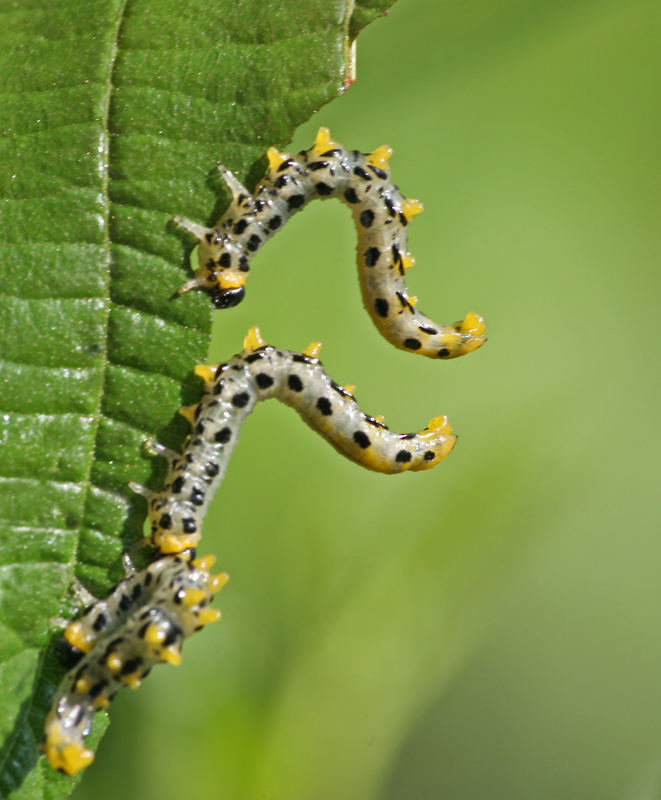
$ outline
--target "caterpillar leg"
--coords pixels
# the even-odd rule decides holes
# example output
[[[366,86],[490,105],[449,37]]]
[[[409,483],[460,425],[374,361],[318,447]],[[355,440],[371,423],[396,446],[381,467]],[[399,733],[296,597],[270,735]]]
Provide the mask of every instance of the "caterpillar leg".
[[[214,236],[214,230],[201,225],[185,217],[179,216],[174,216],[173,221],[178,227],[191,234],[200,242],[204,241],[208,241]]]
[[[133,562],[128,552],[122,553],[122,564],[124,572],[126,578],[131,578],[136,575],[137,571]]]
[[[168,459],[172,459],[178,456],[177,452],[167,447],[152,439],[146,439],[143,443],[144,448],[147,453],[151,455],[158,456]]]
[[[74,576],[72,584],[73,591],[77,601],[83,606],[87,606],[97,602],[97,598]]]
[[[128,484],[129,488],[136,494],[138,494],[144,497],[148,500],[152,498],[155,494],[153,491],[146,487],[133,481],[129,481]]]
[[[232,193],[234,204],[245,211],[254,209],[255,202],[253,197],[243,184],[237,179],[233,172],[228,169],[219,163],[218,169],[228,187]]]

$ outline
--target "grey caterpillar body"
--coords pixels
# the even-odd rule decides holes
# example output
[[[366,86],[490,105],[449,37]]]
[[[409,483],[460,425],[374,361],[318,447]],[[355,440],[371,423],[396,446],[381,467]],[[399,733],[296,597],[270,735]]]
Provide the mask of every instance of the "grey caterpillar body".
[[[409,295],[403,276],[416,261],[407,250],[407,228],[412,218],[424,209],[419,201],[404,198],[390,178],[388,163],[392,150],[384,145],[368,155],[346,149],[331,139],[328,129],[321,127],[314,145],[296,156],[283,154],[272,148],[268,152],[269,170],[252,195],[224,166],[220,169],[233,194],[233,201],[214,228],[207,228],[184,218],[176,218],[177,223],[199,240],[199,267],[194,278],[182,287],[181,292],[197,287],[205,289],[219,309],[234,305],[242,300],[251,257],[291,216],[313,199],[337,198],[351,209],[358,237],[357,264],[364,306],[381,334],[397,348],[434,358],[453,358],[473,351],[485,342],[485,326],[481,317],[471,311],[459,322],[447,325],[436,324],[418,310],[415,299]]]
[[[90,764],[94,756],[83,744],[96,711],[107,708],[118,690],[124,686],[136,689],[153,666],[159,663],[179,664],[183,640],[200,628],[220,618],[220,612],[208,605],[227,579],[225,574],[212,575],[208,572],[215,559],[211,556],[196,559],[192,550],[175,555],[162,556],[145,569],[120,582],[106,599],[97,602],[80,618],[69,624],[64,636],[72,647],[84,654],[78,664],[64,677],[51,710],[46,719],[44,751],[52,767],[71,775]]]
[[[255,327],[245,338],[243,352],[226,362],[212,367],[200,366],[196,371],[204,379],[206,392],[200,403],[181,410],[191,423],[192,431],[180,455],[152,445],[152,450],[168,458],[169,467],[163,490],[155,493],[134,483],[133,488],[147,497],[153,542],[162,552],[170,553],[194,547],[200,539],[201,523],[215,490],[222,480],[242,424],[257,402],[274,397],[296,410],[306,423],[324,437],[343,455],[369,469],[390,474],[432,468],[450,452],[456,439],[445,416],[433,418],[419,433],[400,434],[390,431],[382,420],[364,413],[355,400],[353,387],[342,387],[328,376],[317,357],[321,346],[316,342],[301,353],[279,349],[266,344]]]

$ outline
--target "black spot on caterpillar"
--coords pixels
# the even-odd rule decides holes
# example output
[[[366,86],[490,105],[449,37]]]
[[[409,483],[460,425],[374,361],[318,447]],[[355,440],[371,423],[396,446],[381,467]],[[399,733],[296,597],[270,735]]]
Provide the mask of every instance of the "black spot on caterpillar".
[[[268,150],[269,170],[252,195],[224,166],[219,168],[233,194],[233,201],[214,228],[208,228],[178,216],[174,221],[199,240],[199,267],[194,277],[180,289],[179,293],[198,287],[207,290],[217,308],[237,305],[243,298],[250,256],[298,210],[315,198],[335,197],[351,208],[358,236],[357,263],[363,302],[376,327],[386,339],[400,349],[435,358],[451,358],[471,352],[485,343],[485,324],[480,316],[471,311],[459,322],[448,325],[437,325],[417,309],[417,300],[408,294],[404,274],[416,262],[407,250],[407,227],[412,218],[424,209],[419,201],[404,198],[390,178],[387,162],[393,152],[385,144],[368,155],[347,150],[331,139],[328,129],[320,127],[314,146],[296,156],[283,154],[272,148]]]
[[[175,555],[163,556],[145,569],[120,582],[108,597],[92,605],[82,617],[70,623],[65,632],[65,638],[74,649],[85,654],[79,662],[62,680],[45,723],[44,751],[53,768],[72,775],[90,764],[95,755],[83,745],[95,711],[107,708],[122,685],[137,689],[143,677],[158,663],[180,664],[180,651],[183,640],[201,627],[218,619],[221,612],[208,606],[214,595],[227,580],[226,574],[212,575],[208,572],[215,560],[213,556],[196,558],[191,550]]]
[[[193,430],[180,454],[151,443],[149,449],[169,459],[169,468],[163,491],[155,492],[132,482],[131,488],[147,497],[153,544],[167,554],[196,546],[200,538],[201,522],[212,496],[222,479],[243,422],[258,401],[274,397],[295,409],[307,423],[346,457],[369,469],[389,474],[431,468],[449,454],[456,440],[446,416],[434,417],[423,431],[412,434],[398,434],[389,430],[381,418],[366,415],[355,402],[353,386],[341,387],[328,376],[317,357],[321,346],[315,342],[301,353],[282,350],[266,344],[256,327],[245,338],[243,352],[225,363],[211,367],[199,366],[195,371],[204,379],[206,392],[200,403],[181,410],[191,423]]]

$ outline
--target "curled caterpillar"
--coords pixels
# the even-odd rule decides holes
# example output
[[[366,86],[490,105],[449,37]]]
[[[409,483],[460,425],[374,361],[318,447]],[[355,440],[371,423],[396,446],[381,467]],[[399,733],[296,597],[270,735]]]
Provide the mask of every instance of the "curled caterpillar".
[[[198,287],[207,290],[217,308],[233,307],[243,299],[250,258],[292,215],[313,199],[335,197],[351,208],[358,235],[357,262],[363,303],[380,333],[399,349],[435,358],[453,358],[473,351],[484,343],[485,323],[475,312],[469,312],[462,321],[448,325],[437,325],[416,308],[416,298],[409,296],[403,275],[416,261],[407,250],[407,227],[412,218],[424,209],[418,200],[405,199],[389,177],[388,161],[393,151],[385,144],[368,155],[345,149],[331,138],[328,129],[320,128],[313,147],[294,156],[283,154],[272,148],[268,151],[269,170],[252,195],[230,171],[221,166],[220,170],[233,194],[233,202],[214,228],[208,228],[178,216],[175,221],[199,240],[199,267],[194,277],[180,289],[179,293]]]
[[[191,550],[175,555],[163,556],[145,569],[120,582],[108,597],[92,605],[81,618],[70,623],[65,632],[65,638],[74,649],[85,654],[78,664],[63,679],[45,723],[44,751],[52,767],[72,775],[89,765],[95,755],[82,744],[90,728],[95,711],[107,708],[121,686],[136,688],[154,665],[162,662],[180,664],[180,650],[183,640],[201,627],[218,619],[221,612],[208,606],[214,595],[228,579],[226,574],[210,575],[209,570],[215,560],[213,556],[196,558]]]
[[[363,413],[354,399],[354,386],[340,386],[327,375],[318,358],[321,345],[315,342],[301,353],[282,350],[266,344],[256,327],[246,337],[242,353],[219,365],[196,367],[197,374],[204,379],[206,392],[200,403],[181,410],[191,423],[193,430],[180,455],[152,443],[151,450],[168,458],[169,468],[163,491],[155,492],[132,482],[131,487],[148,498],[153,544],[167,554],[196,546],[200,538],[201,522],[212,496],[222,479],[242,423],[258,401],[274,397],[295,409],[307,423],[346,457],[369,469],[389,474],[431,468],[448,455],[456,440],[446,416],[432,418],[425,429],[417,433],[399,434],[389,430],[382,419]]]

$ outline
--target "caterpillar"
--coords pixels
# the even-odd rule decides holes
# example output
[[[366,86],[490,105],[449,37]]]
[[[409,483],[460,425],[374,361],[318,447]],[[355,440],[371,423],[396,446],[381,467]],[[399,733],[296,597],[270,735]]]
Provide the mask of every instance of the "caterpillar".
[[[355,386],[339,386],[325,372],[318,357],[321,345],[315,342],[300,353],[279,349],[266,343],[257,328],[252,328],[245,339],[243,351],[226,362],[217,365],[196,367],[195,372],[205,381],[205,394],[200,403],[180,410],[192,424],[192,432],[180,454],[153,443],[147,443],[151,452],[168,458],[169,467],[163,491],[154,492],[136,483],[129,484],[133,490],[147,497],[153,544],[163,553],[173,553],[193,547],[199,542],[201,522],[212,496],[222,479],[242,423],[258,401],[274,397],[297,411],[304,420],[345,456],[368,469],[390,474],[433,467],[449,454],[456,440],[446,416],[435,417],[418,433],[398,434],[389,430],[381,417],[371,417],[360,409],[354,397]]]
[[[208,572],[216,559],[212,556],[196,558],[192,549],[176,555],[166,555],[119,583],[108,597],[92,605],[81,618],[70,623],[63,635],[77,654],[85,654],[76,666],[66,674],[55,695],[55,699],[45,722],[45,738],[43,749],[51,766],[71,776],[90,764],[95,756],[83,743],[96,711],[107,708],[122,685],[136,689],[153,666],[163,662],[178,665],[181,660],[180,650],[183,640],[197,630],[220,617],[220,611],[208,607],[214,595],[227,582],[227,574],[212,575]]]
[[[358,236],[357,263],[363,303],[380,333],[397,348],[429,357],[447,359],[463,355],[480,347],[485,341],[485,323],[479,315],[471,311],[460,322],[439,326],[417,309],[417,298],[409,296],[403,276],[416,262],[407,249],[407,228],[412,218],[424,210],[419,200],[405,199],[391,180],[387,164],[393,150],[385,144],[368,154],[347,150],[332,139],[328,128],[320,128],[313,147],[294,156],[282,153],[273,148],[268,149],[268,172],[252,194],[224,166],[218,166],[233,195],[232,203],[213,229],[181,217],[174,218],[177,224],[197,238],[199,265],[194,277],[178,290],[180,294],[194,288],[205,288],[217,309],[234,306],[243,300],[251,256],[295,213],[312,200],[336,197],[351,208]]]

